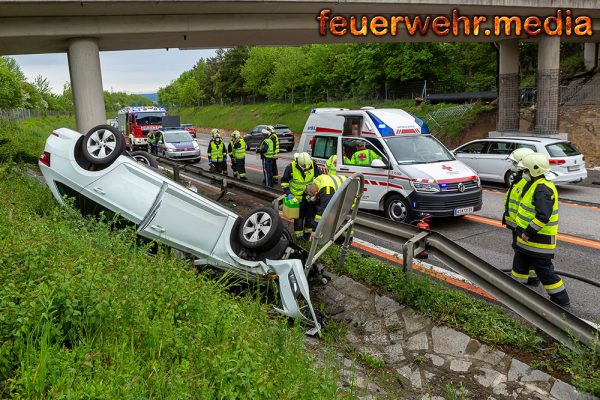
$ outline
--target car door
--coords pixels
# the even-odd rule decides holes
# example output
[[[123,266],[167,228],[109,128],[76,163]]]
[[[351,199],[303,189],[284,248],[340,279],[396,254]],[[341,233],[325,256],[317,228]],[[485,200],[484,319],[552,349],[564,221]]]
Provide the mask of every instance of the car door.
[[[481,174],[479,160],[479,156],[484,152],[488,145],[487,141],[476,141],[464,145],[458,148],[454,152],[455,158],[467,165],[479,174]]]
[[[361,206],[371,209],[378,208],[380,199],[384,196],[388,189],[389,168],[375,168],[371,166],[356,165],[352,161],[352,157],[358,146],[359,142],[368,149],[374,151],[381,159],[385,165],[389,165],[389,159],[372,143],[364,138],[344,137],[338,137],[337,174],[342,175],[349,176],[355,173],[360,173],[364,175],[365,179],[365,191],[361,200]]]
[[[508,158],[509,154],[515,149],[515,144],[511,142],[499,140],[489,141],[487,148],[486,146],[485,152],[479,155],[479,170],[481,178],[494,181],[503,182],[505,174],[510,170],[512,163]]]
[[[139,226],[138,233],[145,237],[159,241],[177,249],[200,256],[210,256],[218,241],[230,217],[230,213],[217,204],[210,201],[183,187],[165,182],[153,202],[151,210]]]

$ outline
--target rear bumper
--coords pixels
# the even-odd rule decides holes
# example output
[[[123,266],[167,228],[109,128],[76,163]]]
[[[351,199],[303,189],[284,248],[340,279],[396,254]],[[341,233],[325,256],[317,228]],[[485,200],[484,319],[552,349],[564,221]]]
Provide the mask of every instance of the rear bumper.
[[[587,178],[587,170],[583,167],[582,170],[571,173],[565,173],[561,174],[556,177],[551,179],[555,184],[577,183],[582,181]]]
[[[482,188],[462,193],[421,193],[414,191],[407,197],[410,202],[410,206],[418,216],[429,215],[436,217],[445,217],[454,216],[455,209],[469,207],[473,207],[473,211],[479,211],[482,207]]]

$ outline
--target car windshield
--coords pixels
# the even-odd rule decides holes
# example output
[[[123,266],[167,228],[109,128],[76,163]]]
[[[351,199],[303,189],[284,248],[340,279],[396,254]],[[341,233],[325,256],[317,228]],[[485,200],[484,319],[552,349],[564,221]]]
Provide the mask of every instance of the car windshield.
[[[186,142],[190,142],[193,140],[190,134],[186,131],[167,131],[169,132],[164,132],[163,136],[166,143]]]
[[[555,143],[545,146],[551,158],[552,157],[564,157],[580,155],[580,151],[569,142],[559,142]]]
[[[136,120],[138,125],[154,125],[161,124],[163,115],[163,114],[158,112],[156,113],[137,113],[136,116]]]
[[[429,163],[451,161],[455,159],[451,153],[439,142],[430,135],[421,134],[415,135],[396,136],[384,139],[390,149],[394,157],[399,164],[412,164]]]
[[[183,129],[190,128],[193,126],[190,124],[182,124],[181,127]]]

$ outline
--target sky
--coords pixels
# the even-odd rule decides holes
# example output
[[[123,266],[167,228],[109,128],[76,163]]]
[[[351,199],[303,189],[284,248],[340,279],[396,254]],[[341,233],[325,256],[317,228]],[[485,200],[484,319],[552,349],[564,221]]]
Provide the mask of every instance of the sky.
[[[200,58],[210,58],[216,54],[216,50],[195,50],[163,49],[161,50],[145,50],[100,52],[100,58],[104,90],[111,91],[122,91],[130,93],[152,93],[174,80],[183,72],[193,67]],[[70,80],[67,57],[66,53],[13,56],[29,81],[33,81],[37,75],[41,75],[47,78],[54,93],[62,93],[63,85]]]

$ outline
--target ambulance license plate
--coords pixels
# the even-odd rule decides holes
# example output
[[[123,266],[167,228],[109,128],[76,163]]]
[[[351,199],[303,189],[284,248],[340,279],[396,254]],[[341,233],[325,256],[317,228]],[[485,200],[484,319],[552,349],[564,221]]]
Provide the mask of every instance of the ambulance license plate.
[[[454,209],[454,216],[466,215],[467,214],[473,213],[474,209],[474,207],[472,206],[470,207],[466,207]]]

